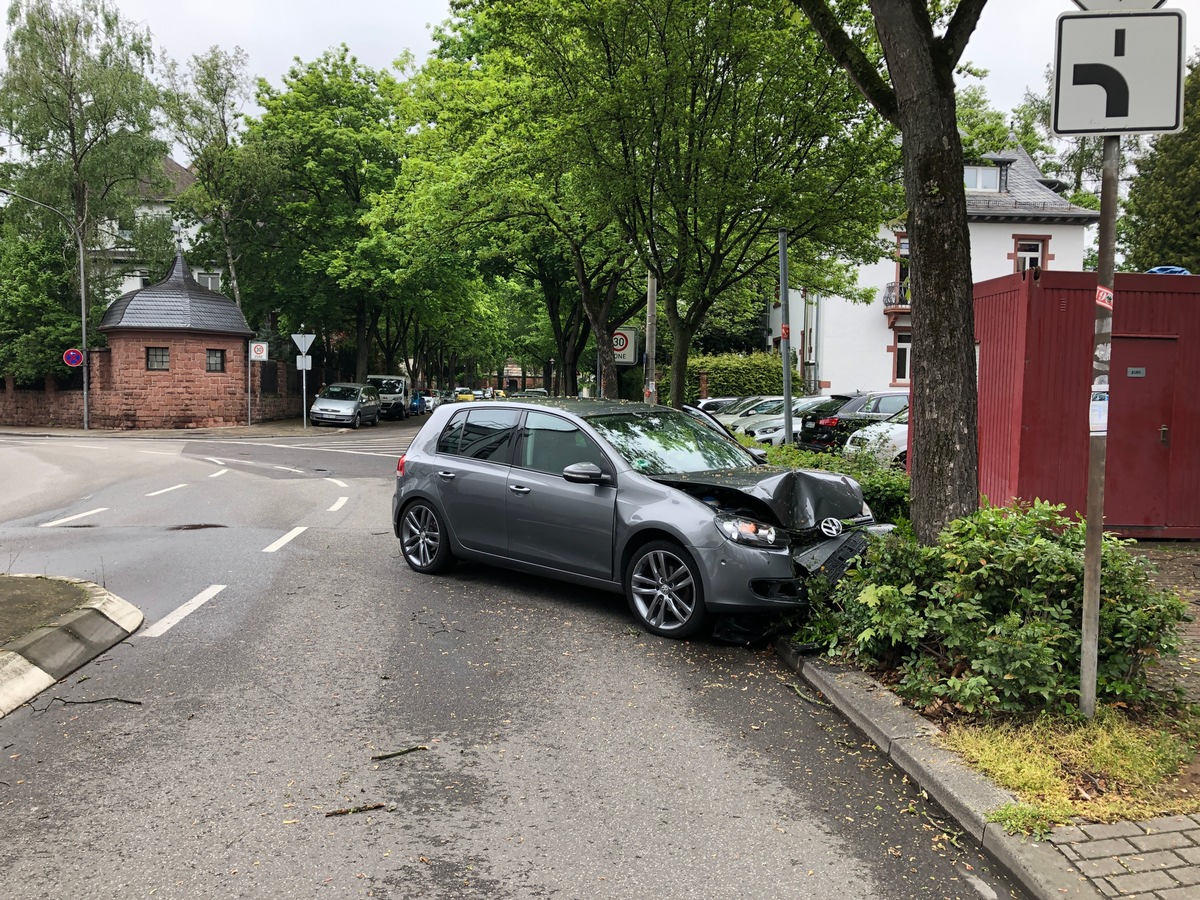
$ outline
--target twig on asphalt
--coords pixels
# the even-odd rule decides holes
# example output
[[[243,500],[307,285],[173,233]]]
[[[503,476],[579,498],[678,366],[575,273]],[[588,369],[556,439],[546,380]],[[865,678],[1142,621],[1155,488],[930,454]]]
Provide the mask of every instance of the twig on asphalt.
[[[382,809],[386,806],[383,802],[355,807],[338,809],[327,812],[324,817],[340,816]]]
[[[29,706],[37,712],[45,712],[55,701],[64,705],[84,705],[111,702],[123,703],[130,705],[142,705],[142,700],[134,700],[116,697],[108,697],[89,700],[68,700],[57,697],[52,697],[46,706],[39,710],[30,703]]]
[[[810,694],[802,689],[798,684],[793,682],[790,686],[799,697],[807,702],[827,708],[832,708],[832,704],[825,701],[821,700],[815,696]]]
[[[428,750],[428,747],[424,745],[417,745],[402,750],[378,754],[371,756],[371,760],[384,760],[408,754],[420,750]]]

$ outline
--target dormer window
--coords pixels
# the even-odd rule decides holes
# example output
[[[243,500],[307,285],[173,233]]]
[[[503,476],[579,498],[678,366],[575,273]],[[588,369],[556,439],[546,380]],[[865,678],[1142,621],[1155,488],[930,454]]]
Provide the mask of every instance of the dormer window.
[[[993,166],[966,165],[964,169],[964,185],[967,190],[998,192],[1000,188],[1000,168]]]

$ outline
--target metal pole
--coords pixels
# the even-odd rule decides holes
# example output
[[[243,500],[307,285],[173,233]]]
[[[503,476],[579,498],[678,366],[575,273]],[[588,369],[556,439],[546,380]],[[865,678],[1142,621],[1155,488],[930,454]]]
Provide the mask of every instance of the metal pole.
[[[1106,451],[1106,430],[1089,434],[1088,477],[1081,646],[1080,709],[1087,718],[1094,718],[1096,705],[1098,653],[1098,629],[1100,597]],[[1117,197],[1119,158],[1119,136],[1104,137],[1096,301],[1095,310],[1092,383],[1109,383],[1111,400],[1110,366],[1116,231]]]
[[[657,291],[657,281],[654,272],[649,272],[647,278],[647,304],[645,382],[645,401],[651,405],[657,405],[656,372],[655,368],[656,342]]]
[[[83,430],[89,430],[89,394],[90,356],[87,345],[87,316],[86,279],[84,245],[81,228],[77,227],[65,213],[58,209],[45,203],[18,193],[8,188],[0,187],[0,193],[32,203],[57,215],[66,223],[77,244],[80,286],[81,326],[82,353],[84,358],[83,367]]]
[[[246,360],[247,372],[247,425],[252,425],[251,410],[251,348],[252,344],[249,340],[247,343],[247,356]]]
[[[779,276],[779,291],[781,302],[781,350],[783,366],[783,386],[784,400],[783,417],[785,444],[790,442],[792,433],[792,393],[790,331],[790,298],[788,286],[787,231],[782,228],[778,230]]]

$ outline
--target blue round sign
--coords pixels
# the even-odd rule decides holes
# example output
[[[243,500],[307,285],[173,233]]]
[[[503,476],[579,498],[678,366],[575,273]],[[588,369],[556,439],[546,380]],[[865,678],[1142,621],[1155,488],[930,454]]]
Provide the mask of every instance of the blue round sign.
[[[83,362],[83,355],[79,349],[71,348],[66,351],[63,356],[64,362],[70,367],[79,367]]]

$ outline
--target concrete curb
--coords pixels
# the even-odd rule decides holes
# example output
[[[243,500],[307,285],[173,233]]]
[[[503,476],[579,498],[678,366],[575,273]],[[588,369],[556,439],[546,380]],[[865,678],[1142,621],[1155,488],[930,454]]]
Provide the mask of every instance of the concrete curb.
[[[38,628],[0,647],[0,717],[7,715],[83,665],[134,633],[144,620],[140,610],[94,583],[60,576],[13,575],[8,577],[45,578],[68,582],[79,586],[89,594],[89,600],[60,617],[58,623]]]
[[[1053,844],[1010,835],[987,817],[1000,806],[1014,801],[1014,796],[974,771],[934,741],[940,729],[906,706],[891,692],[860,670],[842,668],[818,659],[805,657],[785,639],[776,642],[776,651],[783,662],[829,700],[834,707],[882,750],[891,761],[921,788],[1034,899],[1069,898],[1073,900],[1102,900],[1102,896]]]

